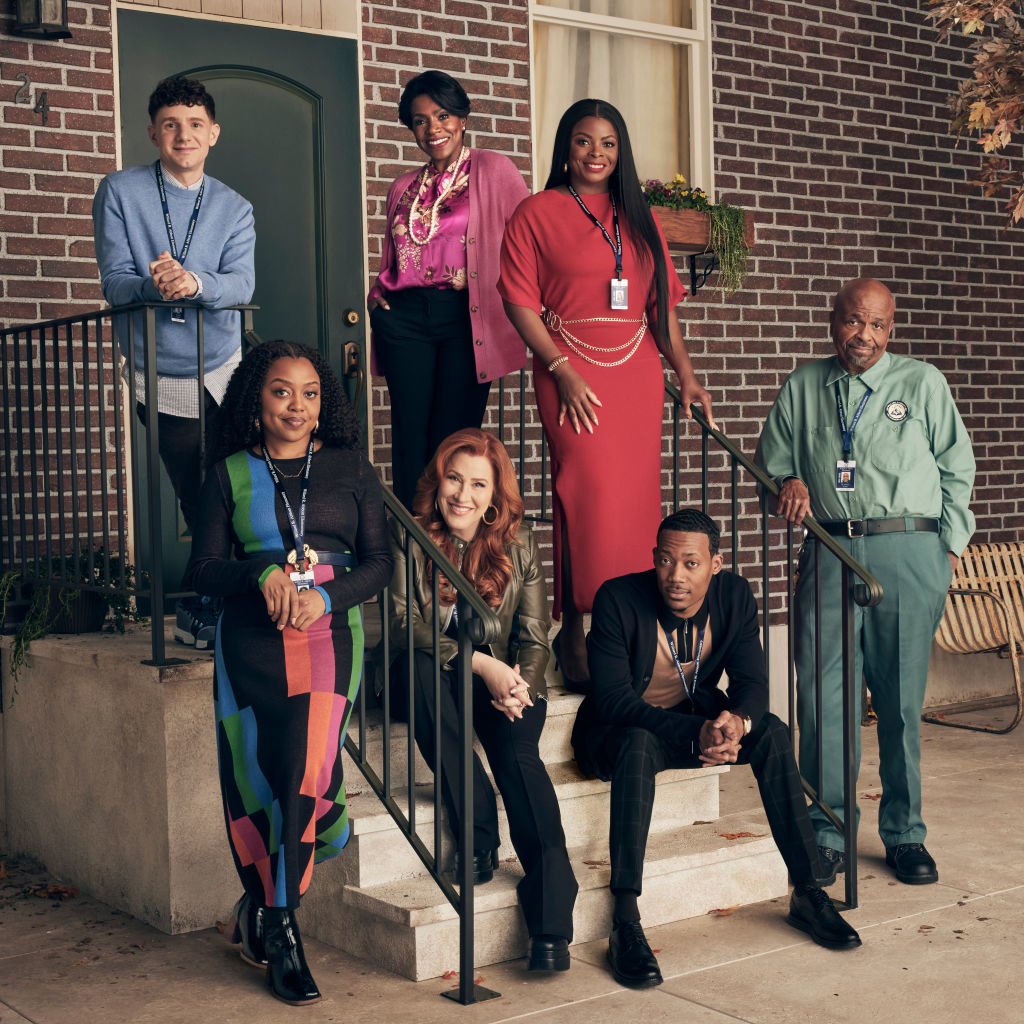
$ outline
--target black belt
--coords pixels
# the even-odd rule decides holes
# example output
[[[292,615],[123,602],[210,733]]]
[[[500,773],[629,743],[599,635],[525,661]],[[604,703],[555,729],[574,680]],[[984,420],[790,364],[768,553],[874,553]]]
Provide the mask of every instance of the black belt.
[[[318,564],[323,564],[347,567],[353,567],[357,564],[353,554],[349,552],[342,552],[316,551]],[[269,559],[272,564],[287,564],[288,551],[282,550],[254,552],[246,554],[246,559]]]
[[[849,538],[857,538],[880,534],[907,532],[939,532],[939,520],[921,517],[902,517],[895,518],[857,519],[842,521],[819,522],[819,526],[832,536],[845,536]]]

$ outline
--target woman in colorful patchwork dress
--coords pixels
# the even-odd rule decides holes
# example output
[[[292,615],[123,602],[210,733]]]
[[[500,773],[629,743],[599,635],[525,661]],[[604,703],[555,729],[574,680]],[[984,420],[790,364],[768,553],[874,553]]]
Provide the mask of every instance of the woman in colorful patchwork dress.
[[[440,441],[456,430],[482,425],[491,381],[524,366],[526,354],[521,340],[506,318],[496,288],[501,240],[507,220],[529,192],[519,171],[506,156],[467,146],[464,135],[471,103],[460,84],[445,72],[430,70],[416,76],[404,86],[397,114],[429,161],[422,168],[400,175],[389,189],[379,275],[368,297],[373,346],[373,372],[385,375],[390,395],[394,492],[411,509],[418,478]]]
[[[533,376],[541,419],[551,454],[554,524],[555,616],[563,621],[554,646],[567,686],[584,690],[589,680],[583,621],[599,586],[610,578],[650,567],[650,542],[661,520],[661,465],[664,383],[661,355],[678,376],[686,417],[692,403],[700,403],[711,420],[711,397],[696,378],[673,308],[686,294],[672,265],[663,236],[642,195],[624,119],[617,109],[605,101],[585,98],[569,107],[557,127],[550,175],[543,190],[521,204],[510,221],[503,242],[499,288],[509,317],[533,355]]]
[[[267,969],[271,993],[288,1004],[302,1005],[322,998],[305,960],[294,912],[310,882],[313,865],[340,852],[350,834],[340,752],[362,673],[364,640],[360,604],[388,585],[392,564],[380,484],[360,445],[358,423],[333,371],[318,351],[276,340],[250,350],[232,376],[222,408],[222,429],[203,488],[188,577],[197,592],[225,599],[216,633],[214,691],[221,789],[231,849],[244,890],[228,932],[247,962]]]

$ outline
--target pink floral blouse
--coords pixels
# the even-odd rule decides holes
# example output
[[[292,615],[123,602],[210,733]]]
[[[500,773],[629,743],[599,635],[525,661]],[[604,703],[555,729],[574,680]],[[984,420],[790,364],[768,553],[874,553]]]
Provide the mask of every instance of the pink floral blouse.
[[[436,234],[423,245],[416,244],[410,236],[409,226],[413,203],[419,191],[421,178],[417,175],[400,199],[389,226],[394,250],[394,262],[380,273],[379,284],[386,292],[415,287],[429,287],[458,290],[467,288],[466,238],[469,218],[469,178],[471,159],[467,159],[458,169],[458,179],[438,210],[439,224]],[[438,195],[448,183],[448,171],[430,181],[413,226],[417,237],[423,238],[430,229],[430,209]]]

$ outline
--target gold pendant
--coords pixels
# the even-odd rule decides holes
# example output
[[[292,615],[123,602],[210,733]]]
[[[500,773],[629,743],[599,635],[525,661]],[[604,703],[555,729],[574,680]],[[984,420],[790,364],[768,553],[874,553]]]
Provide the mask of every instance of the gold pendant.
[[[303,555],[306,566],[310,568],[318,564],[319,559],[316,551],[307,544],[303,544]],[[293,548],[287,555],[287,563],[293,566],[297,566],[297,551]]]

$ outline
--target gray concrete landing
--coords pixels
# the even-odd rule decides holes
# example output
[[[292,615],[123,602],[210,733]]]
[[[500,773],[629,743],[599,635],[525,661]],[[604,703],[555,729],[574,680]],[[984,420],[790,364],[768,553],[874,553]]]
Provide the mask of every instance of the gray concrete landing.
[[[634,993],[615,985],[605,966],[605,939],[573,947],[573,970],[550,978],[530,977],[522,960],[480,969],[483,984],[502,993],[501,999],[465,1008],[438,997],[453,979],[413,983],[319,943],[307,941],[307,954],[326,999],[314,1007],[294,1009],[275,1002],[262,988],[262,973],[244,963],[216,930],[168,936],[88,897],[59,899],[54,880],[29,864],[8,860],[0,881],[0,1024],[260,1024],[280,1021],[427,1024],[464,1021],[485,1024],[516,1020],[552,1024],[644,1022],[702,1024],[862,1024],[871,1020],[931,1024],[968,1020],[999,1024],[1020,1020],[1020,1000],[1014,986],[1020,972],[1024,913],[1024,727],[1006,738],[924,725],[923,764],[928,845],[939,866],[939,884],[914,887],[897,884],[886,867],[876,825],[877,755],[873,729],[864,730],[864,762],[858,787],[862,807],[860,907],[848,915],[865,944],[848,953],[827,952],[784,923],[784,898],[742,907],[722,917],[703,916],[647,930],[666,979],[660,988]],[[721,777],[723,815],[755,808],[757,791],[748,769],[734,769]],[[1003,712],[988,712],[984,721],[998,721]]]

